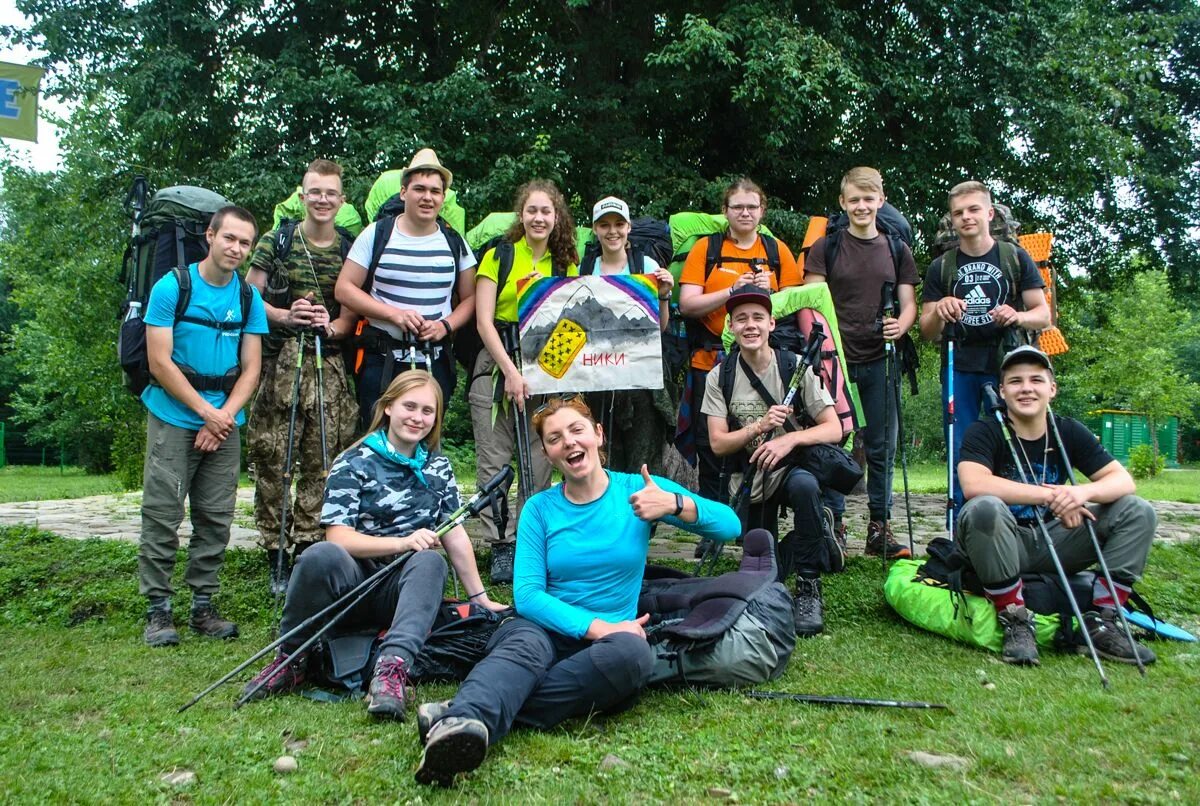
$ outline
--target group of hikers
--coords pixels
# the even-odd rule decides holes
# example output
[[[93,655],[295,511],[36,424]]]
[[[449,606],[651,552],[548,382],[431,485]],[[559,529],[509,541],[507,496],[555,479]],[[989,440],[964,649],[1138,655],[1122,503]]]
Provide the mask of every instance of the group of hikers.
[[[769,342],[776,325],[771,294],[791,286],[828,283],[848,370],[861,398],[869,512],[866,552],[894,560],[911,554],[891,533],[892,479],[899,416],[889,364],[896,343],[917,323],[917,267],[907,246],[896,247],[876,226],[886,196],[878,170],[854,167],[841,181],[839,200],[848,222],[835,248],[823,237],[810,246],[802,271],[786,243],[759,231],[768,200],[756,183],[739,178],[721,200],[728,225],[715,256],[704,238],[691,249],[678,280],[678,310],[694,335],[682,397],[700,478],[697,491],[606,456],[625,450],[582,395],[533,396],[516,352],[517,284],[531,277],[641,273],[655,278],[665,328],[675,280],[666,268],[628,248],[632,213],[621,198],[604,197],[591,212],[598,257],[581,268],[572,213],[555,184],[536,179],[518,189],[511,229],[477,261],[463,239],[438,219],[453,178],[432,150],[422,149],[402,173],[399,212],[370,224],[349,244],[334,220],[344,198],[340,166],[319,158],[306,167],[299,192],[306,212],[282,261],[274,231],[259,236],[254,216],[236,205],[217,210],[208,227],[209,254],[188,268],[184,290],[176,272],[155,283],[144,318],[152,383],[142,395],[148,418],[138,583],[150,603],[144,639],[151,647],[177,644],[171,578],[186,498],[193,523],[184,582],[192,589],[191,630],[206,636],[231,639],[239,630],[212,605],[237,496],[242,410],[252,399],[246,439],[256,482],[254,512],[276,593],[286,593],[280,635],[293,633],[251,683],[256,697],[290,692],[306,682],[305,623],[400,554],[411,553],[400,569],[355,604],[343,623],[384,630],[366,704],[372,715],[402,720],[414,704],[410,673],[443,600],[448,560],[471,603],[508,615],[451,701],[420,704],[416,716],[424,752],[416,779],[445,784],[482,763],[487,750],[517,724],[546,729],[570,717],[629,708],[648,679],[652,657],[637,602],[653,525],[663,521],[721,545],[759,527],[775,536],[780,581],[795,575],[793,615],[797,637],[825,629],[820,575],[841,570],[845,555],[844,496],[822,485],[820,469],[794,458],[808,448],[843,443],[843,425],[826,388],[808,363]],[[1114,614],[1143,572],[1156,524],[1153,508],[1135,496],[1132,478],[1080,423],[1049,412],[1057,390],[1051,359],[1021,336],[1051,325],[1042,279],[1027,252],[991,237],[992,201],[985,185],[966,181],[950,190],[948,206],[958,245],[933,261],[924,278],[918,322],[924,338],[954,344],[958,355],[941,369],[954,500],[948,523],[980,578],[1004,631],[1003,660],[1036,665],[1033,618],[1022,599],[1022,573],[1045,571],[1055,556],[1071,571],[1092,566],[1101,545],[1114,583],[1098,580],[1083,626],[1103,658],[1150,663],[1155,656],[1117,627]],[[511,583],[515,614],[488,593],[464,528],[434,531],[462,502],[451,463],[439,449],[444,414],[457,382],[452,344],[473,329],[482,344],[466,383],[480,484],[527,450],[527,488],[511,521],[485,510],[493,585]],[[995,421],[975,420],[990,388],[1006,403],[1011,443]],[[894,287],[897,307],[880,315],[881,287]],[[794,513],[790,531],[779,525],[781,506]],[[1073,463],[1088,481],[1067,485]],[[727,323],[735,344],[727,351],[720,340]]]

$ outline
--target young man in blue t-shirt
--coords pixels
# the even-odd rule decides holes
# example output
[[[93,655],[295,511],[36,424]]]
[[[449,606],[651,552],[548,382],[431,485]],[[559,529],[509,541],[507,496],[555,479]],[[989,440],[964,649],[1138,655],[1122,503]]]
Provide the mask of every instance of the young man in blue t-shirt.
[[[258,382],[261,360],[261,335],[269,332],[264,307],[257,290],[251,289],[249,310],[243,315],[241,278],[235,273],[253,246],[258,229],[254,217],[241,207],[227,206],[215,212],[206,234],[210,254],[188,268],[191,290],[186,310],[175,316],[181,288],[174,274],[169,272],[152,287],[145,316],[148,363],[153,379],[141,395],[148,412],[139,561],[139,590],[150,600],[144,639],[151,646],[175,645],[180,641],[171,616],[171,577],[179,542],[177,530],[184,516],[184,499],[189,500],[193,533],[189,541],[185,580],[193,592],[190,626],[200,634],[220,638],[236,638],[238,626],[220,617],[212,604],[232,522],[240,463],[240,427],[244,422],[242,411]]]

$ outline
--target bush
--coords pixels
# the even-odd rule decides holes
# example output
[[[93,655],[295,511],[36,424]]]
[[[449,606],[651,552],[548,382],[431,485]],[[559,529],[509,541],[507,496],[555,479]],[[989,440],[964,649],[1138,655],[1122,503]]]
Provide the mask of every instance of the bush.
[[[127,490],[136,490],[142,488],[146,430],[144,411],[142,417],[135,417],[118,424],[114,427],[111,451],[114,472],[123,488]]]
[[[1129,469],[1134,478],[1139,479],[1151,478],[1162,472],[1165,468],[1166,461],[1164,455],[1156,454],[1152,446],[1147,444],[1143,444],[1134,447],[1130,452]]]

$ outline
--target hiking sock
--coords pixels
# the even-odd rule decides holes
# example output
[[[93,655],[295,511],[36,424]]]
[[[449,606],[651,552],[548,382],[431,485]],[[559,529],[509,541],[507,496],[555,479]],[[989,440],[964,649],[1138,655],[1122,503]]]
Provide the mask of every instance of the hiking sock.
[[[169,597],[150,597],[148,610],[152,612],[157,611],[171,612],[171,602]]]
[[[1023,581],[1018,577],[1015,581],[998,583],[993,587],[984,586],[984,593],[998,611],[1002,611],[1010,605],[1014,605],[1020,607],[1024,607],[1023,588]]]
[[[192,610],[195,611],[211,606],[212,596],[207,594],[194,594],[192,602]]]
[[[1131,592],[1131,587],[1114,580],[1116,591],[1115,601],[1113,594],[1109,589],[1103,576],[1096,576],[1093,586],[1093,604],[1097,607],[1116,609],[1118,603],[1122,608],[1126,604]]]

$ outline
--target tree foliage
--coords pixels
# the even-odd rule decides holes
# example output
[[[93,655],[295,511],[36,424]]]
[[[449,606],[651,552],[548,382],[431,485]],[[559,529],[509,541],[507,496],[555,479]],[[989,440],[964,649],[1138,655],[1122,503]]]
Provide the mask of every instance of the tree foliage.
[[[773,201],[768,224],[795,246],[806,214],[833,207],[841,174],[856,163],[880,167],[892,200],[931,239],[950,185],[970,177],[990,182],[1030,228],[1047,228],[1058,234],[1057,255],[1095,288],[1111,289],[1144,268],[1165,269],[1175,292],[1200,295],[1196,230],[1200,222],[1200,11],[1195,0],[1043,0],[1039,3],[836,0],[819,4],[773,0],[702,0],[698,2],[413,0],[407,3],[219,0],[18,0],[31,25],[7,36],[46,51],[47,89],[71,104],[62,176],[43,179],[9,170],[2,203],[16,266],[0,265],[23,309],[11,338],[21,354],[49,353],[98,380],[112,353],[114,287],[110,282],[124,225],[115,211],[125,185],[140,171],[158,187],[185,182],[212,187],[253,210],[262,219],[295,185],[303,165],[316,155],[337,159],[347,168],[347,193],[359,202],[379,171],[402,166],[420,146],[433,146],[451,168],[471,224],[493,209],[509,209],[514,188],[533,175],[560,181],[578,213],[607,193],[622,195],[642,214],[716,208],[722,183],[744,173],[763,184]],[[50,417],[49,400],[69,409],[76,398],[54,389],[67,369],[42,371],[26,360],[34,393],[23,392],[21,408],[33,419]],[[42,299],[51,279],[68,281],[92,277],[82,316],[68,322]],[[79,272],[45,277],[28,267],[53,256]],[[54,244],[34,244],[63,214],[92,226],[59,228]],[[71,193],[69,205],[38,184]]]

